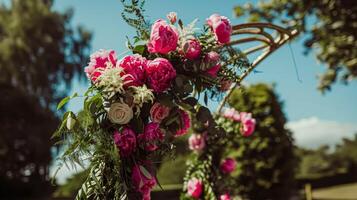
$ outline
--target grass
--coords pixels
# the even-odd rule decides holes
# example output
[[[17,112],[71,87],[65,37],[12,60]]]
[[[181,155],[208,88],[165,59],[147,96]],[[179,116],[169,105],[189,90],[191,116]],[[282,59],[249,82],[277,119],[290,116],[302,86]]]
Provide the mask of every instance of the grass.
[[[335,186],[324,188],[313,190],[313,194],[312,195],[314,199],[336,199],[353,200],[357,200],[357,183],[353,183],[351,184],[347,184]]]

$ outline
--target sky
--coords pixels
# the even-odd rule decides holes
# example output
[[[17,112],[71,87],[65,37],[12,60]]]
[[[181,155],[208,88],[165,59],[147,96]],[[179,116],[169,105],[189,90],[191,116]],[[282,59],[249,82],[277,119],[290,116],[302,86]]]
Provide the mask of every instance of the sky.
[[[275,83],[277,92],[284,104],[283,109],[288,120],[287,127],[292,130],[295,138],[296,144],[304,147],[313,148],[323,144],[335,145],[343,137],[350,137],[357,132],[357,110],[356,106],[357,98],[357,82],[355,81],[346,86],[340,83],[333,86],[332,91],[322,95],[316,88],[318,82],[317,75],[325,70],[324,66],[316,60],[313,53],[306,56],[302,54],[304,50],[301,38],[293,41],[291,45],[296,61],[297,73],[294,67],[292,55],[287,44],[278,50],[260,64],[257,69],[260,73],[251,73],[245,83],[252,84],[259,82]],[[54,10],[63,11],[69,8],[74,8],[73,25],[82,25],[94,33],[92,44],[92,50],[105,49],[114,49],[119,54],[126,51],[126,36],[131,37],[135,36],[135,30],[127,25],[121,17],[122,6],[120,0],[107,0],[103,1],[85,0],[56,0]],[[151,21],[161,18],[165,18],[166,14],[172,11],[177,12],[178,16],[184,23],[188,23],[197,18],[199,19],[198,26],[199,28],[211,14],[218,13],[231,19],[232,24],[245,23],[244,19],[234,17],[233,6],[249,2],[256,3],[256,1],[228,0],[223,1],[205,0],[173,0],[169,1],[161,0],[148,0],[145,6],[147,18]],[[74,81],[71,93],[83,93],[88,84]],[[80,99],[70,102],[69,109],[77,110],[81,108]],[[211,107],[215,106],[214,102]]]

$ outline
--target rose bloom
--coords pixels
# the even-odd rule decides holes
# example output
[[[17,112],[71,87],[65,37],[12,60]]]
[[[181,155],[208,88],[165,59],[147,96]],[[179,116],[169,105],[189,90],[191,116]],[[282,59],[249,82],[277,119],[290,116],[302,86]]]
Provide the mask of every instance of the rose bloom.
[[[241,112],[240,115],[240,119],[242,124],[241,131],[242,135],[246,137],[250,136],[254,131],[255,130],[256,120],[253,118],[251,113]]]
[[[230,174],[232,172],[236,169],[236,164],[237,166],[236,160],[235,160],[232,158],[225,158],[227,159],[223,160],[220,166],[221,171],[226,174]]]
[[[119,63],[119,66],[123,68],[125,73],[125,74],[129,75],[124,80],[125,82],[129,82],[124,86],[142,86],[144,83],[146,78],[145,75],[145,69],[147,64],[147,60],[139,54],[134,54],[136,55],[130,55],[123,57]]]
[[[205,147],[205,138],[204,134],[193,134],[189,137],[188,141],[190,150],[200,151],[201,150]]]
[[[115,131],[114,134],[114,141],[119,150],[119,151],[122,156],[128,156],[133,152],[135,151],[136,147],[136,136],[134,132],[134,131],[127,127],[125,127],[121,132]]]
[[[221,66],[220,65],[218,62],[219,62],[220,58],[219,54],[216,52],[212,51],[208,53],[207,53],[204,58],[204,62],[208,63],[211,67],[207,70],[205,72],[209,75],[214,78],[217,77],[217,74]]]
[[[201,52],[201,47],[199,42],[195,39],[189,39],[185,41],[182,48],[185,58],[192,60],[196,59],[200,56]]]
[[[207,70],[206,71],[207,74],[214,78],[218,77],[217,76],[218,71],[219,71],[221,66],[219,65],[221,64],[218,64],[214,66]]]
[[[157,102],[151,107],[150,112],[150,117],[153,122],[155,122],[159,123],[168,116],[170,112],[170,108]]]
[[[111,105],[109,109],[108,116],[108,117],[111,122],[115,124],[122,124],[120,125],[128,124],[133,117],[133,112],[132,108],[127,105],[128,104],[122,103],[117,102],[112,104]]]
[[[228,108],[230,109],[225,109],[224,114],[223,112],[223,117],[228,118],[226,119],[230,119],[237,122],[240,122],[240,115],[238,111],[237,111],[233,108]]]
[[[219,200],[231,200],[230,196],[227,192],[226,194],[220,195],[220,196]]]
[[[171,13],[167,14],[167,18],[170,22],[171,24],[175,24],[175,23],[177,20],[177,13],[175,12],[169,12]]]
[[[141,198],[144,200],[150,200],[151,198],[150,196],[151,190],[157,185],[155,177],[149,172],[151,174],[143,173],[141,170],[139,165],[135,165],[132,170],[132,183],[135,189],[142,194],[143,197]],[[144,167],[142,166],[141,166],[142,168]]]
[[[163,58],[156,58],[155,60],[149,61],[147,66],[145,69],[147,76],[147,80],[149,87],[150,88],[154,90],[155,93],[163,92],[168,89],[171,85],[172,80],[176,77],[176,72],[172,65],[167,59]]]
[[[152,123],[148,123],[144,128],[144,133],[139,135],[138,138],[139,142],[144,145],[145,150],[150,151],[154,151],[159,147],[155,144],[158,142],[160,142],[164,140],[164,134],[160,128],[159,124],[155,122],[150,122]]]
[[[187,133],[189,128],[190,128],[190,119],[188,113],[183,110],[180,109],[179,111],[180,119],[180,124],[181,126],[179,130],[177,130],[175,136],[179,136],[183,135]]]
[[[230,41],[230,37],[232,32],[232,27],[228,18],[224,16],[221,16],[217,14],[212,14],[207,20],[207,24],[212,28],[210,29],[214,32],[215,36],[216,39],[219,43],[224,44],[228,43]]]
[[[196,199],[200,199],[198,198],[201,196],[203,188],[202,190],[202,186],[203,187],[202,181],[199,180],[195,178],[194,178],[190,180],[189,180],[187,184],[187,194],[192,197]]]
[[[101,75],[101,70],[103,70],[108,67],[108,64],[112,66],[113,67],[115,67],[117,62],[116,54],[114,50],[105,50],[101,49],[101,50],[94,52],[90,57],[90,61],[88,65],[84,70],[88,78],[93,82]]]
[[[176,50],[179,37],[178,33],[175,27],[170,25],[165,21],[161,19],[158,19],[153,25],[151,31],[150,39],[148,45],[147,43],[149,53],[157,53],[166,54],[172,51]]]

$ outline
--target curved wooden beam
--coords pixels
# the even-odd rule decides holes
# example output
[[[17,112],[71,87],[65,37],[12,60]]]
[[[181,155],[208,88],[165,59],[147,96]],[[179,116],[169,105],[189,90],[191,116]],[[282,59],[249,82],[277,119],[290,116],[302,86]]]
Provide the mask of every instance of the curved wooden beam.
[[[216,111],[219,113],[223,110],[222,109],[236,87],[239,87],[241,82],[256,68],[259,63],[260,63],[271,54],[278,49],[287,42],[295,38],[298,34],[298,30],[292,30],[286,29],[276,25],[269,23],[246,23],[233,26],[233,31],[232,35],[239,35],[244,34],[248,35],[248,37],[235,40],[231,41],[228,45],[234,46],[235,45],[254,41],[262,43],[254,47],[249,48],[242,51],[247,55],[259,51],[263,51],[253,62],[250,67],[247,68],[239,78],[237,82],[235,82],[227,92],[227,93],[220,103]],[[271,34],[264,29],[268,29],[274,31]]]

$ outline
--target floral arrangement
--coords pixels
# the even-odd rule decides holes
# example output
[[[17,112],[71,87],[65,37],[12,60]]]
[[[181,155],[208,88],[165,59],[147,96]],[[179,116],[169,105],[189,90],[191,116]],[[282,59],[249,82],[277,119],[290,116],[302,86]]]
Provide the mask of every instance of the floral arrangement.
[[[198,155],[189,168],[185,182],[185,193],[182,198],[215,199],[219,194],[221,199],[229,199],[229,193],[216,193],[223,190],[214,187],[217,181],[212,179],[216,172],[210,174],[216,158],[212,154],[216,149],[206,147],[215,144],[229,132],[220,126],[220,118],[211,114],[210,110],[199,102],[201,98],[206,105],[209,98],[216,99],[230,88],[230,84],[237,81],[240,73],[249,66],[247,59],[236,49],[229,44],[232,31],[232,26],[226,17],[214,14],[209,17],[202,30],[195,28],[195,21],[185,26],[175,13],[169,13],[166,20],[160,19],[151,24],[144,20],[142,13],[133,11],[142,11],[142,7],[133,1],[134,5],[125,5],[125,12],[136,14],[136,18],[123,17],[127,22],[138,30],[133,42],[128,42],[128,47],[133,54],[118,58],[114,50],[99,50],[91,55],[89,64],[83,69],[91,83],[88,90],[80,97],[84,98],[82,111],[76,113],[69,111],[64,114],[62,123],[54,135],[65,148],[61,157],[64,163],[84,165],[89,163],[90,171],[87,179],[78,193],[76,199],[140,199],[149,200],[151,190],[160,184],[156,177],[155,163],[163,156],[174,152],[173,140],[178,137],[187,134],[190,128],[194,132],[189,139],[189,148]],[[227,120],[240,121],[242,134],[248,136],[253,132],[255,122],[249,113],[236,113],[228,111],[224,115]],[[234,160],[228,158],[219,163],[222,174],[229,174],[235,169],[236,165]],[[75,94],[62,100],[58,105],[58,109],[62,108],[69,100],[79,96]]]
[[[193,155],[188,162],[188,168],[185,179],[184,190],[181,196],[181,199],[210,199],[229,200],[238,195],[237,190],[238,186],[232,175],[237,168],[237,161],[226,152],[222,146],[227,146],[231,141],[240,137],[243,139],[252,135],[255,129],[256,120],[253,118],[251,113],[243,112],[239,112],[232,108],[225,110],[221,113],[214,116],[216,124],[223,129],[221,137],[217,138],[217,135],[211,133],[210,131],[192,128],[194,133],[188,139],[189,148],[193,151]]]

